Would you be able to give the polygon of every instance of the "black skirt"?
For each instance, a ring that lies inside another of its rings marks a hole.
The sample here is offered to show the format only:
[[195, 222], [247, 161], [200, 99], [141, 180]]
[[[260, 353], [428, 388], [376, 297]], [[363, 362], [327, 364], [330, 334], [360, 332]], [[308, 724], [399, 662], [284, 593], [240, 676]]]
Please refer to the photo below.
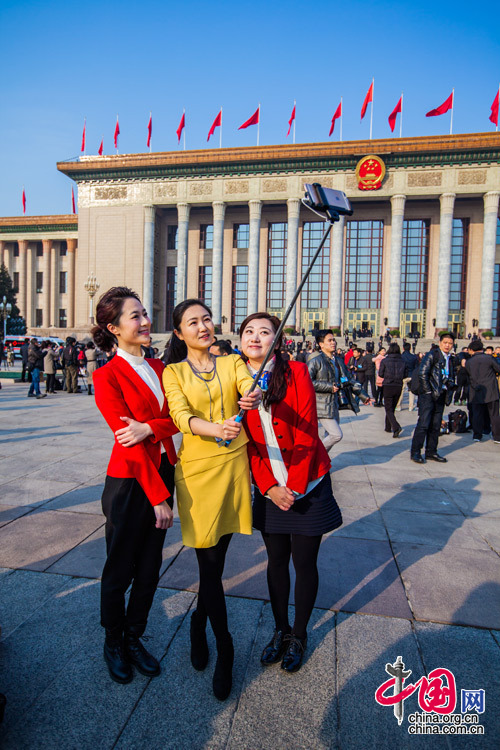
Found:
[[296, 501], [288, 511], [284, 511], [277, 507], [272, 501], [261, 494], [257, 487], [254, 488], [253, 515], [253, 527], [265, 533], [286, 534], [300, 534], [308, 536], [319, 536], [340, 527], [342, 523], [342, 517], [341, 512], [333, 495], [330, 476], [328, 472], [311, 492]]

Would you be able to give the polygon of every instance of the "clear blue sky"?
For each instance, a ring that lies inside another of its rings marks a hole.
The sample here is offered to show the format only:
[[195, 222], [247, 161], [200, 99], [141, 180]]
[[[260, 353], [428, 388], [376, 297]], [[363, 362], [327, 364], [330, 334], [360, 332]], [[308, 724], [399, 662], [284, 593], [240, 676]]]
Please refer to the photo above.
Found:
[[[184, 107], [187, 121], [187, 148], [205, 148], [208, 130], [219, 109], [223, 106], [223, 146], [254, 146], [257, 129], [236, 130], [261, 104], [260, 141], [262, 145], [284, 143], [293, 101], [297, 100], [296, 142], [327, 141], [331, 117], [342, 95], [344, 105], [343, 140], [369, 137], [369, 112], [360, 124], [360, 108], [373, 76], [375, 80], [373, 137], [390, 137], [387, 117], [404, 90], [403, 136], [448, 133], [450, 115], [425, 119], [425, 112], [441, 104], [455, 87], [454, 133], [494, 131], [487, 117], [500, 80], [500, 2], [492, 0], [476, 3], [444, 0], [407, 3], [317, 0], [311, 3], [277, 0], [188, 2], [123, 0], [119, 2], [1, 1], [0, 26], [2, 43], [0, 141], [0, 216], [20, 215], [23, 183], [27, 194], [27, 215], [71, 213], [71, 181], [56, 171], [56, 161], [79, 156], [84, 116], [87, 120], [87, 153], [96, 153], [102, 135], [105, 153], [113, 153], [113, 134], [117, 113], [120, 118], [120, 153], [146, 152], [146, 128], [150, 110], [153, 114], [153, 151], [177, 149], [176, 130]], [[218, 147], [218, 130], [210, 143]], [[333, 138], [338, 139], [338, 123]]]

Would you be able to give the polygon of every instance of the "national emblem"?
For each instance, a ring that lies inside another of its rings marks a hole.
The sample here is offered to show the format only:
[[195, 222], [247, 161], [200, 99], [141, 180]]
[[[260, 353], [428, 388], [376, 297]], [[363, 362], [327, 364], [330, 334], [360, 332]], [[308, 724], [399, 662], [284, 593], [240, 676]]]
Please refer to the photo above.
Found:
[[361, 158], [356, 167], [356, 177], [359, 189], [367, 191], [380, 189], [385, 175], [386, 169], [384, 162], [377, 156], [372, 155]]

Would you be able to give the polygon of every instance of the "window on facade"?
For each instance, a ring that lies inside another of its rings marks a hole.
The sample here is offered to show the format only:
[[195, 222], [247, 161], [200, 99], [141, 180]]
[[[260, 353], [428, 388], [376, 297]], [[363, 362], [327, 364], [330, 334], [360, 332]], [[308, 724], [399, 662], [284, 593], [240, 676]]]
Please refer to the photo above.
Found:
[[167, 271], [166, 278], [166, 299], [165, 322], [165, 328], [169, 331], [173, 330], [173, 323], [172, 316], [174, 308], [176, 304], [177, 284], [177, 267], [172, 267], [168, 266], [166, 270]]
[[500, 336], [500, 264], [495, 264], [494, 271], [493, 303], [492, 312], [492, 330], [495, 336]]
[[13, 286], [16, 293], [20, 292], [19, 291], [19, 272], [13, 272]]
[[231, 309], [231, 330], [236, 331], [247, 314], [248, 290], [248, 266], [233, 266], [232, 271], [232, 286]]
[[67, 326], [67, 313], [66, 309], [59, 309], [59, 327], [62, 328], [66, 328]]
[[36, 293], [42, 293], [43, 291], [43, 272], [36, 272]]
[[466, 299], [467, 266], [468, 254], [469, 219], [454, 219], [452, 230], [451, 264], [450, 273], [450, 286], [449, 309], [455, 312], [465, 309]]
[[65, 241], [61, 241], [60, 244], [60, 248], [59, 253], [60, 257], [63, 257], [67, 255], [67, 242]]
[[14, 243], [13, 256], [15, 257], [19, 257], [19, 245], [16, 241], [16, 243]]
[[345, 309], [379, 308], [381, 303], [382, 268], [383, 248], [383, 221], [349, 221], [346, 225], [345, 282]]
[[242, 249], [248, 248], [249, 244], [249, 224], [233, 224], [233, 248]]
[[59, 275], [59, 292], [64, 295], [67, 291], [67, 272], [65, 271], [61, 271]]
[[42, 309], [38, 308], [36, 308], [35, 313], [35, 326], [37, 327], [41, 327], [43, 323], [43, 313]]
[[37, 242], [35, 243], [36, 251], [36, 257], [43, 257], [43, 243], [41, 242]]
[[497, 224], [496, 243], [498, 245], [500, 245], [500, 216], [497, 220]]
[[272, 309], [282, 308], [285, 303], [286, 269], [287, 229], [287, 223], [270, 223], [268, 229], [268, 257], [267, 290], [267, 306]]
[[210, 307], [212, 304], [212, 266], [200, 266], [199, 269], [198, 292], [198, 297], [202, 300]]
[[167, 229], [167, 250], [177, 250], [178, 244], [177, 246], [178, 236], [178, 227], [175, 225], [169, 225]]
[[[325, 243], [318, 259], [315, 263], [301, 294], [301, 304], [302, 308], [311, 310], [328, 307], [329, 269], [330, 251], [330, 240], [328, 239]], [[306, 271], [319, 245], [325, 230], [325, 224], [321, 222], [304, 222], [302, 240], [302, 275]]]
[[410, 220], [403, 223], [403, 231], [400, 302], [402, 310], [410, 310], [423, 309], [427, 307], [427, 296], [430, 224], [430, 220]]
[[200, 243], [199, 245], [200, 249], [213, 249], [213, 224], [204, 225], [203, 223], [200, 227]]

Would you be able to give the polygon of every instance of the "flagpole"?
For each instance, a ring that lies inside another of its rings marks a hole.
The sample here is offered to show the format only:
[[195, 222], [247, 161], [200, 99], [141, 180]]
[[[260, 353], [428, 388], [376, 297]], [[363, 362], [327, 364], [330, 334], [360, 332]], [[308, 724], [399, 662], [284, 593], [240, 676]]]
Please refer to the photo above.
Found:
[[340, 126], [340, 141], [342, 141], [342, 130], [343, 112], [343, 97], [341, 97], [341, 107]]
[[293, 144], [295, 144], [295, 137], [296, 133], [295, 131], [296, 113], [296, 100], [294, 100], [294, 111], [293, 130]]
[[[150, 141], [149, 152], [151, 155], [152, 147], [151, 145], [152, 141], [152, 137], [150, 137]], [[152, 130], [152, 119], [151, 121], [152, 115], [152, 111], [150, 111], [150, 116], [151, 128], [151, 132]]]
[[86, 155], [86, 116], [84, 119], [84, 130], [85, 134], [84, 145], [84, 155]]
[[[118, 140], [119, 132], [116, 136], [116, 155], [120, 154], [119, 153], [118, 146]], [[117, 113], [117, 126], [119, 122], [119, 116]], [[116, 125], [115, 127], [115, 132], [116, 130]]]
[[401, 103], [400, 122], [400, 138], [402, 138], [402, 129], [403, 111], [403, 93], [402, 91], [401, 98]]
[[220, 144], [219, 146], [221, 149], [222, 145], [222, 108], [221, 106], [220, 112], [221, 116], [220, 133]]
[[184, 119], [183, 138], [183, 150], [186, 150], [186, 133], [185, 114], [185, 107], [183, 110]]
[[370, 128], [370, 141], [372, 138], [372, 134], [373, 116], [374, 96], [374, 78], [372, 78], [372, 99], [371, 103], [372, 105], [371, 109]]
[[257, 125], [258, 125], [257, 130], [257, 146], [259, 146], [259, 140], [260, 122], [260, 105], [261, 107], [260, 101], [258, 107], [259, 115]]
[[452, 106], [451, 110], [450, 127], [450, 135], [452, 135], [453, 118], [454, 102], [454, 87], [452, 90]]

